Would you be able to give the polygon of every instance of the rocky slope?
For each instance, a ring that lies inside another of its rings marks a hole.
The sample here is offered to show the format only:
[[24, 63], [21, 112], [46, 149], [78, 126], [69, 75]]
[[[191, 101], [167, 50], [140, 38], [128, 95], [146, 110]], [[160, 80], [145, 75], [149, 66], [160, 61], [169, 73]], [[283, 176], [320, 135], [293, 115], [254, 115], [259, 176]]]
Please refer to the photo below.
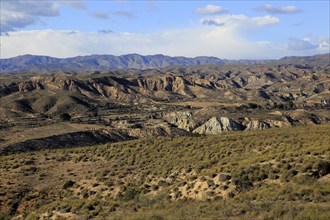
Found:
[[[296, 63], [289, 59], [285, 59], [275, 64], [271, 63], [252, 65], [206, 65], [169, 67], [157, 70], [131, 70], [111, 71], [89, 74], [65, 74], [61, 73], [47, 74], [0, 75], [0, 130], [0, 147], [6, 146], [10, 144], [31, 145], [38, 145], [48, 138], [46, 143], [51, 143], [55, 135], [37, 136], [15, 142], [8, 142], [10, 134], [19, 136], [21, 132], [11, 132], [15, 130], [25, 130], [31, 128], [57, 124], [65, 120], [74, 125], [101, 125], [109, 129], [113, 129], [117, 132], [124, 132], [125, 136], [131, 138], [143, 138], [153, 136], [167, 136], [184, 135], [189, 133], [200, 134], [213, 134], [233, 131], [254, 130], [278, 127], [325, 123], [330, 121], [329, 113], [330, 103], [330, 66], [323, 65], [325, 54], [316, 57], [302, 58]], [[311, 59], [315, 59], [310, 64], [300, 64]], [[64, 114], [69, 114], [69, 119], [63, 119]], [[78, 131], [68, 129], [67, 133], [73, 133]]]
[[[161, 70], [162, 74], [139, 76], [115, 76], [111, 73], [98, 76], [93, 75], [85, 76], [28, 76], [17, 78], [9, 76], [1, 77], [0, 88], [0, 97], [3, 104], [22, 110], [42, 112], [55, 111], [53, 107], [63, 103], [74, 103], [85, 108], [91, 108], [90, 104], [101, 98], [130, 102], [144, 102], [154, 100], [176, 100], [195, 99], [241, 102], [253, 101], [272, 104], [276, 102], [287, 102], [291, 101], [299, 103], [324, 103], [327, 99], [330, 88], [329, 68], [317, 66], [307, 69], [290, 65], [257, 65], [255, 66], [206, 66], [167, 68]], [[38, 93], [38, 97], [33, 96]]]
[[[269, 111], [265, 116], [245, 117], [241, 117], [247, 114], [245, 113], [237, 114], [229, 113], [225, 114], [229, 117], [223, 116], [223, 112], [209, 112], [208, 114], [204, 114], [205, 117], [200, 117], [200, 110], [190, 111], [184, 111], [165, 113], [163, 117], [168, 123], [172, 124], [181, 129], [198, 134], [217, 134], [225, 132], [234, 131], [265, 130], [263, 129], [287, 127], [299, 125], [314, 124], [326, 123], [330, 120], [329, 116], [323, 115], [316, 112], [312, 113], [301, 109], [297, 109], [299, 110], [282, 112], [278, 111]], [[265, 113], [260, 110], [259, 109], [260, 114]], [[326, 109], [323, 113], [327, 114]]]
[[171, 112], [164, 115], [164, 119], [169, 122], [169, 123], [174, 125], [181, 129], [185, 130], [190, 132], [190, 131], [194, 130], [195, 127], [196, 129], [197, 124], [195, 120], [194, 120], [191, 112], [187, 111], [183, 112]]
[[195, 133], [202, 134], [214, 134], [221, 133], [227, 131], [237, 131], [245, 129], [238, 123], [226, 117], [222, 117], [219, 119], [218, 119], [215, 117], [214, 117], [210, 119], [202, 125], [194, 130], [193, 132]]
[[317, 66], [306, 68], [292, 64], [275, 65], [265, 64], [250, 66], [224, 66], [204, 65], [192, 67], [171, 67], [163, 69], [156, 75], [149, 75], [147, 70], [143, 76], [119, 76], [112, 73], [106, 73], [101, 75], [75, 76], [52, 76], [46, 75], [18, 76], [2, 76], [0, 84], [0, 115], [7, 117], [18, 115], [25, 117], [31, 114], [37, 114], [58, 115], [65, 112], [75, 115], [86, 114], [91, 111], [96, 113], [101, 106], [110, 104], [116, 106], [115, 103], [138, 104], [147, 103], [154, 105], [158, 102], [198, 101], [222, 103], [251, 108], [260, 108], [257, 106], [273, 106], [282, 109], [296, 107], [321, 105], [322, 106], [329, 106], [330, 80], [329, 70], [327, 67]]

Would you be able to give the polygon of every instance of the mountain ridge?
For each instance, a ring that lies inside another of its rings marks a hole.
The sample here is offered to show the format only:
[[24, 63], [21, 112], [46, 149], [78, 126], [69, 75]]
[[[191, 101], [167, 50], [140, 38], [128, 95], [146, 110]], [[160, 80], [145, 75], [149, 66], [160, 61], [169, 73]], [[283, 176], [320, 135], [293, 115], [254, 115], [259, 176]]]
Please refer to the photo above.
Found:
[[137, 69], [141, 70], [162, 68], [172, 66], [185, 66], [210, 64], [221, 65], [231, 64], [238, 65], [243, 64], [248, 65], [270, 63], [276, 62], [281, 63], [309, 63], [310, 61], [329, 65], [329, 54], [323, 54], [305, 57], [284, 57], [278, 60], [247, 60], [243, 59], [239, 60], [234, 60], [222, 59], [211, 56], [200, 56], [192, 58], [180, 56], [169, 56], [161, 54], [147, 55], [145, 56], [134, 53], [119, 56], [109, 55], [97, 55], [79, 56], [67, 58], [60, 58], [27, 54], [11, 58], [4, 59], [0, 59], [0, 73], [12, 73], [41, 72], [64, 71], [99, 71], [113, 69]]

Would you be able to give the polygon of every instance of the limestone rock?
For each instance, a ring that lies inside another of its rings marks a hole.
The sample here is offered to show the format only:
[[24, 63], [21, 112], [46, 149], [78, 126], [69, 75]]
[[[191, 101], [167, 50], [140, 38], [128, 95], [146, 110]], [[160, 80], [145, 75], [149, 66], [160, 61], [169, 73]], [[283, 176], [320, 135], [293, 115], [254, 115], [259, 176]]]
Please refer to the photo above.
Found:
[[196, 128], [197, 124], [193, 118], [193, 116], [191, 112], [187, 111], [183, 112], [172, 112], [164, 115], [165, 120], [169, 122], [171, 124], [175, 125], [179, 128], [187, 131], [191, 131]]
[[216, 134], [228, 131], [235, 131], [244, 130], [244, 128], [242, 125], [231, 119], [226, 117], [222, 117], [219, 119], [215, 118], [217, 117], [213, 117], [210, 119], [205, 123], [201, 126], [197, 128], [193, 131], [193, 133], [204, 134]]
[[235, 121], [227, 117], [221, 117], [220, 120], [221, 125], [222, 123], [222, 127], [224, 131], [238, 131], [243, 130], [243, 126]]
[[263, 121], [256, 119], [245, 118], [245, 121], [242, 123], [246, 126], [245, 130], [256, 130], [260, 129], [262, 130], [270, 128], [270, 125], [267, 123]]
[[267, 119], [264, 121], [270, 125], [270, 127], [278, 127], [291, 126], [290, 123], [280, 120]]

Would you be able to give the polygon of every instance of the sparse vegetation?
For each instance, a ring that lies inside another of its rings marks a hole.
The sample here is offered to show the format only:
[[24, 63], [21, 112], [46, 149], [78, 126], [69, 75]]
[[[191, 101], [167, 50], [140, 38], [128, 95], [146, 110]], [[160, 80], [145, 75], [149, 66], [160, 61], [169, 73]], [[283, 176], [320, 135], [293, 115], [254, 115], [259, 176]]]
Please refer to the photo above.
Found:
[[237, 218], [258, 219], [328, 219], [330, 215], [330, 194], [329, 173], [330, 149], [329, 124], [276, 129], [260, 131], [231, 132], [219, 135], [192, 137], [159, 137], [102, 145], [96, 147], [49, 150], [8, 155], [0, 157], [0, 185], [1, 219], [9, 219], [15, 216], [26, 219], [34, 219], [38, 216], [62, 218], [139, 219], [187, 219], [200, 218], [233, 219]]

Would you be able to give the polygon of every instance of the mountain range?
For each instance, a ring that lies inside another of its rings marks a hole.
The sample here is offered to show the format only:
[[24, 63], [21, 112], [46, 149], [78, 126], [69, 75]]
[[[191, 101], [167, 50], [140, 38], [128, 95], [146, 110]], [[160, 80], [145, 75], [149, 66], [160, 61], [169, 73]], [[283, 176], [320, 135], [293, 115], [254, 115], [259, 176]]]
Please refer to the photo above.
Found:
[[4, 73], [50, 72], [55, 71], [75, 71], [79, 72], [86, 71], [99, 71], [113, 69], [137, 69], [141, 70], [162, 68], [170, 66], [186, 66], [208, 64], [224, 65], [229, 64], [243, 64], [247, 65], [267, 63], [271, 62], [290, 63], [300, 63], [305, 64], [311, 62], [317, 62], [322, 64], [329, 65], [329, 54], [324, 54], [308, 57], [285, 57], [278, 60], [232, 60], [216, 58], [217, 57], [202, 56], [193, 58], [181, 57], [173, 57], [160, 54], [143, 56], [138, 54], [130, 54], [121, 56], [107, 55], [98, 55], [80, 56], [69, 58], [57, 58], [46, 56], [28, 55], [24, 55], [6, 59], [0, 59], [0, 72]]

